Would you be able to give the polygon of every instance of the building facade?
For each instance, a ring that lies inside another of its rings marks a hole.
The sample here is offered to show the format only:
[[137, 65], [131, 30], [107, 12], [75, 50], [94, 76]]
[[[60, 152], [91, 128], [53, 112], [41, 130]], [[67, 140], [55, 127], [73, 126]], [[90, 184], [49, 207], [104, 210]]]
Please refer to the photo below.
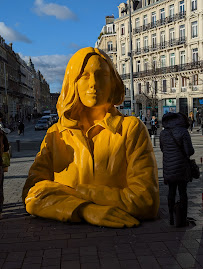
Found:
[[130, 83], [130, 56], [132, 57], [133, 63], [133, 78], [134, 88], [135, 110], [136, 115], [143, 113], [150, 118], [153, 113], [160, 119], [167, 111], [177, 112], [181, 111], [188, 115], [191, 110], [195, 113], [202, 104], [203, 98], [203, 0], [143, 0], [141, 1], [132, 1], [131, 10], [132, 32], [132, 54], [130, 54], [129, 47], [129, 13], [127, 8], [129, 3], [121, 3], [119, 6], [119, 18], [114, 21], [117, 34], [117, 68], [125, 84], [125, 102], [119, 107], [124, 114], [131, 114]]
[[95, 45], [95, 47], [100, 49], [107, 53], [108, 55], [111, 59], [115, 66], [117, 65], [117, 37], [115, 29], [114, 20], [114, 16], [106, 16], [105, 21], [106, 19], [106, 25], [104, 26], [103, 27], [97, 41]]
[[27, 118], [28, 115], [37, 113], [41, 113], [50, 106], [50, 91], [49, 86], [40, 71], [36, 72], [33, 64], [30, 58], [28, 63], [21, 59], [19, 55], [13, 51], [12, 44], [7, 45], [4, 40], [0, 35], [0, 111], [3, 113], [5, 122], [9, 125], [14, 121]]

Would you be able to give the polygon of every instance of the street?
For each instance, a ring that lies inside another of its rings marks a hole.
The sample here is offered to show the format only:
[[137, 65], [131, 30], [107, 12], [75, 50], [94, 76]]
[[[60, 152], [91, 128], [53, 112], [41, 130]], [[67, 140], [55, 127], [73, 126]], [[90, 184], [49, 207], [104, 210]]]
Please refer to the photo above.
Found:
[[[160, 187], [160, 205], [159, 218], [154, 221], [145, 221], [139, 228], [114, 229], [92, 226], [84, 223], [78, 224], [68, 224], [32, 217], [27, 214], [21, 201], [21, 192], [30, 167], [33, 162], [41, 141], [47, 131], [35, 131], [32, 123], [25, 125], [25, 136], [19, 135], [15, 132], [9, 134], [8, 137], [13, 146], [13, 155], [8, 173], [5, 174], [5, 182], [4, 186], [5, 196], [3, 215], [4, 219], [0, 221], [0, 268], [4, 269], [11, 268], [37, 268], [41, 269], [66, 268], [95, 269], [99, 268], [106, 269], [132, 269], [160, 269], [203, 268], [203, 203], [202, 199], [203, 185], [203, 177], [190, 183], [188, 187], [188, 193], [189, 203], [188, 216], [193, 217], [196, 221], [196, 226], [191, 224], [187, 227], [181, 228], [176, 228], [168, 224], [167, 190], [167, 186], [163, 184], [162, 161], [162, 154], [159, 149], [158, 136], [156, 138], [156, 145], [154, 149], [157, 161], [158, 167]], [[194, 130], [191, 136], [195, 151], [194, 157], [200, 166], [200, 158], [203, 157], [203, 136]], [[14, 145], [19, 138], [21, 145], [20, 151], [17, 151]]]

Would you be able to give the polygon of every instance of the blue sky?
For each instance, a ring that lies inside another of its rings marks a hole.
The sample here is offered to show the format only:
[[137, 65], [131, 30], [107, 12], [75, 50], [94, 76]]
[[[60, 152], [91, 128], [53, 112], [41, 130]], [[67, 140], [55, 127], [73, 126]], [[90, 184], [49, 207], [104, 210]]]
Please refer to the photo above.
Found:
[[100, 1], [86, 0], [27, 0], [0, 0], [0, 34], [5, 40], [7, 44], [13, 42], [13, 50], [17, 53], [27, 62], [30, 55], [36, 69], [41, 71], [47, 81], [50, 85], [51, 92], [56, 92], [60, 91], [66, 66], [70, 57], [80, 48], [90, 46], [94, 46], [96, 41], [105, 22], [105, 16], [114, 14], [116, 19], [118, 16], [118, 10], [117, 6], [124, 1], [114, 0], [104, 0]]

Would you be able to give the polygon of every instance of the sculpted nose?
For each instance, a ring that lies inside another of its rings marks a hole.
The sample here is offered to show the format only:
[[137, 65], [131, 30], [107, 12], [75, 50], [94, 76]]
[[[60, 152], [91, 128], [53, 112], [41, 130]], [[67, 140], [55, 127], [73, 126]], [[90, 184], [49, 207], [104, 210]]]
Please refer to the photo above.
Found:
[[96, 84], [96, 78], [94, 74], [92, 74], [90, 75], [89, 84], [90, 88], [95, 88]]

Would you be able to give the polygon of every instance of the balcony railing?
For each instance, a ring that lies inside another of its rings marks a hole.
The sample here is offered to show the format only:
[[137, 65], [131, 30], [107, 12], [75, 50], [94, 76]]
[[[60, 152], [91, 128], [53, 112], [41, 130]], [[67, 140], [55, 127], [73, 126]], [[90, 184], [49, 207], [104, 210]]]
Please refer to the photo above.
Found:
[[176, 14], [172, 16], [167, 17], [163, 19], [157, 20], [156, 22], [152, 22], [139, 27], [134, 28], [133, 30], [133, 34], [135, 34], [152, 29], [156, 27], [158, 27], [162, 25], [163, 25], [180, 20], [184, 18], [185, 18], [186, 14], [186, 11], [182, 12]]
[[[203, 60], [201, 61], [194, 62], [183, 64], [166, 67], [152, 69], [145, 71], [134, 72], [133, 74], [133, 78], [140, 78], [150, 76], [159, 75], [163, 74], [179, 72], [188, 70], [199, 69], [199, 68], [203, 69]], [[128, 74], [121, 75], [121, 77], [123, 80], [130, 79], [130, 73], [126, 73]]]
[[132, 52], [134, 54], [132, 55], [137, 55], [143, 53], [152, 52], [158, 50], [160, 50], [176, 46], [184, 44], [186, 44], [186, 37], [181, 37], [178, 39], [172, 39], [172, 40], [159, 43], [151, 45], [152, 46], [146, 46], [138, 50], [137, 49]]
[[106, 53], [108, 53], [117, 52], [117, 48], [114, 47], [110, 49], [106, 48], [108, 49], [101, 49]]

